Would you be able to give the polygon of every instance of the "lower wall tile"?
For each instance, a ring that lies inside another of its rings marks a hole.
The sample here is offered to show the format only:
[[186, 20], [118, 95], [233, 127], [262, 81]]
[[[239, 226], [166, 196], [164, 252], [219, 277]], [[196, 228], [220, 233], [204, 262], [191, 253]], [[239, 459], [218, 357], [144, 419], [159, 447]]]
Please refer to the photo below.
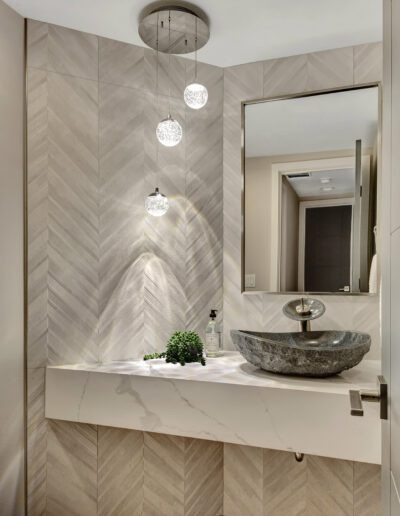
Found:
[[307, 463], [305, 458], [301, 463], [296, 461], [293, 453], [281, 451], [265, 449], [263, 452], [263, 513], [266, 516], [294, 516], [306, 514], [307, 484]]
[[[380, 516], [380, 466], [314, 456], [305, 456], [303, 462], [296, 462], [293, 453], [161, 434], [49, 420], [47, 427], [47, 508], [40, 497], [40, 502], [30, 504], [29, 516], [42, 514], [62, 516], [220, 516]], [[45, 469], [38, 473], [38, 488], [46, 474]]]
[[28, 490], [27, 497], [28, 512], [29, 516], [41, 516], [45, 514], [46, 510], [46, 472], [47, 450], [47, 422], [45, 418], [44, 394], [45, 378], [45, 368], [27, 369], [27, 385], [28, 389], [27, 412], [27, 445], [28, 449], [27, 458], [27, 486]]
[[354, 462], [354, 516], [381, 516], [381, 469], [379, 465]]
[[105, 427], [98, 427], [98, 516], [141, 516], [143, 511], [143, 433], [139, 431]]
[[144, 432], [144, 510], [143, 512], [145, 516], [175, 516], [184, 515], [184, 442], [185, 438], [161, 434]]
[[258, 516], [263, 514], [262, 503], [263, 505], [263, 450], [260, 448], [229, 444], [224, 443], [224, 516]]
[[185, 516], [214, 516], [221, 515], [223, 510], [223, 444], [218, 442], [187, 438], [185, 440], [185, 481], [184, 512]]
[[143, 515], [148, 516], [216, 516], [222, 514], [223, 498], [223, 444], [218, 442], [179, 437], [153, 433], [144, 433], [144, 506]]
[[353, 463], [349, 461], [312, 456], [307, 456], [307, 470], [308, 474], [307, 485], [307, 516], [353, 516]]
[[380, 466], [315, 456], [305, 456], [303, 462], [297, 463], [292, 452], [270, 450], [238, 445], [224, 444], [224, 516], [378, 516], [380, 512]]
[[90, 425], [51, 420], [48, 425], [47, 444], [47, 516], [97, 516], [97, 427]]

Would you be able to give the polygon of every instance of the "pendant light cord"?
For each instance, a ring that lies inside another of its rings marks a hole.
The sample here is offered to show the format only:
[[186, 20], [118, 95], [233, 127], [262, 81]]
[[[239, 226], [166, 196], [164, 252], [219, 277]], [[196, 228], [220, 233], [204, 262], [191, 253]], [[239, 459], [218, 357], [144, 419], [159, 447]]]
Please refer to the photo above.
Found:
[[195, 22], [195, 82], [197, 82], [197, 54], [198, 36], [197, 17], [196, 15]]
[[171, 81], [170, 72], [171, 52], [171, 11], [169, 11], [168, 22], [169, 22], [168, 37], [168, 83], [169, 87], [168, 100], [168, 106], [169, 116], [171, 116]]
[[[156, 112], [158, 118], [159, 112], [159, 13], [157, 13], [157, 17], [156, 46], [156, 103]], [[159, 164], [159, 143], [156, 139], [156, 164], [154, 172], [154, 176], [156, 187], [157, 189], [157, 180]]]

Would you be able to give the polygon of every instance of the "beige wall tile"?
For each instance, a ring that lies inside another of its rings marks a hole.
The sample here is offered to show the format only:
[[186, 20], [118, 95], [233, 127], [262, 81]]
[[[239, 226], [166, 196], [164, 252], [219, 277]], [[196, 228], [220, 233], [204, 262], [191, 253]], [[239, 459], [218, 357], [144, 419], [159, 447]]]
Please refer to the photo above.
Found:
[[307, 484], [307, 516], [349, 516], [353, 516], [353, 463], [349, 461], [313, 456], [307, 456], [307, 473], [308, 477]]
[[144, 89], [154, 93], [158, 91], [159, 96], [167, 99], [169, 95], [179, 100], [181, 104], [183, 101], [183, 93], [186, 86], [186, 69], [187, 59], [181, 57], [159, 53], [157, 66], [157, 56], [155, 51], [146, 48], [144, 51]]
[[144, 432], [144, 516], [175, 516], [184, 515], [184, 451], [185, 445], [183, 437], [178, 437], [160, 434]]
[[263, 516], [306, 516], [307, 484], [307, 458], [304, 458], [303, 462], [296, 462], [293, 452], [288, 452], [264, 449], [263, 452]]
[[42, 22], [29, 19], [27, 25], [27, 66], [36, 68], [47, 69], [48, 53], [47, 55], [48, 33], [48, 24]]
[[98, 516], [141, 516], [143, 512], [143, 480], [144, 476], [143, 449], [143, 433], [139, 431], [119, 429], [99, 426], [98, 431]]
[[[186, 217], [187, 223], [185, 240], [186, 244], [186, 285], [187, 307], [185, 317], [186, 328], [198, 332], [204, 338], [210, 308], [216, 308], [222, 320], [222, 270], [223, 208], [222, 204], [223, 184], [222, 172], [223, 158], [222, 118], [223, 74], [220, 68], [201, 65], [198, 70], [198, 77], [210, 92], [208, 104], [198, 112], [186, 107], [185, 121], [186, 137]], [[190, 72], [194, 72], [193, 66]]]
[[231, 114], [225, 110], [232, 106], [240, 112], [240, 102], [257, 98], [261, 98], [263, 94], [263, 82], [264, 78], [263, 73], [263, 61], [226, 68], [224, 70], [224, 117]]
[[381, 467], [378, 465], [354, 462], [354, 516], [381, 516]]
[[286, 58], [269, 60], [264, 62], [264, 68], [263, 72], [264, 78], [264, 82], [263, 97], [269, 97], [298, 93], [306, 90], [308, 73], [307, 64], [307, 55], [299, 55]]
[[204, 440], [185, 438], [185, 477], [184, 512], [185, 516], [217, 516], [222, 514], [223, 504], [223, 443]]
[[100, 159], [100, 188], [98, 209], [99, 217], [99, 278], [100, 282], [99, 303], [100, 318], [99, 323], [99, 350], [102, 361], [135, 358], [143, 355], [144, 293], [144, 224], [145, 220], [144, 199], [150, 193], [145, 186], [144, 161], [144, 95], [140, 90], [100, 83], [99, 117], [100, 121], [99, 143]]
[[235, 445], [224, 443], [224, 516], [259, 516], [263, 515], [263, 450], [259, 448], [239, 445]]
[[48, 25], [48, 53], [47, 70], [57, 72], [87, 79], [98, 80], [98, 40], [97, 36], [58, 26], [52, 25]]
[[307, 69], [308, 71], [307, 90], [316, 90], [332, 88], [343, 86], [352, 85], [354, 80], [353, 75], [353, 46], [337, 49], [307, 54]]
[[145, 71], [144, 60], [145, 48], [104, 38], [99, 38], [99, 81], [107, 83], [141, 89], [145, 88]]
[[27, 43], [27, 66], [89, 79], [98, 80], [98, 40], [97, 36], [66, 28], [33, 20], [28, 20]]
[[48, 311], [49, 321], [49, 336], [48, 340], [49, 358], [50, 363], [71, 363], [97, 360], [98, 291], [99, 287], [98, 264], [98, 86], [96, 82], [49, 72], [48, 78], [49, 200], [49, 275], [48, 279], [49, 297]]
[[[144, 224], [145, 237], [144, 248], [144, 265], [145, 269], [144, 282], [144, 345], [148, 351], [165, 349], [166, 343], [174, 331], [185, 328], [186, 296], [186, 201], [186, 136], [185, 132], [180, 144], [172, 149], [159, 145], [157, 151], [157, 143], [154, 137], [154, 124], [151, 120], [158, 120], [156, 106], [151, 111], [148, 104], [146, 108], [145, 135], [145, 152], [146, 182], [148, 194], [154, 190], [156, 181], [161, 191], [168, 197], [170, 203], [167, 217], [155, 217], [145, 215]], [[173, 116], [185, 125], [185, 110], [181, 100], [171, 99], [171, 108]], [[158, 170], [157, 174], [151, 174], [151, 170]], [[159, 110], [158, 114], [168, 112]], [[148, 98], [153, 98], [150, 93]]]
[[97, 516], [97, 427], [90, 425], [57, 421], [50, 421], [47, 436], [48, 455], [47, 470], [47, 516]]
[[36, 69], [27, 69], [27, 153], [28, 169], [27, 173], [28, 217], [28, 344], [27, 354], [28, 367], [44, 367], [47, 363], [47, 330], [48, 326], [47, 313], [47, 306], [48, 300], [47, 287], [48, 260], [47, 255], [48, 233], [48, 183], [47, 98], [47, 72]]
[[360, 84], [378, 81], [382, 81], [383, 48], [381, 42], [371, 43], [354, 47], [354, 84]]
[[40, 516], [44, 514], [46, 510], [46, 484], [47, 440], [47, 422], [45, 418], [45, 405], [44, 401], [45, 377], [45, 368], [27, 369], [27, 388], [28, 394], [27, 407], [27, 504], [29, 516]]

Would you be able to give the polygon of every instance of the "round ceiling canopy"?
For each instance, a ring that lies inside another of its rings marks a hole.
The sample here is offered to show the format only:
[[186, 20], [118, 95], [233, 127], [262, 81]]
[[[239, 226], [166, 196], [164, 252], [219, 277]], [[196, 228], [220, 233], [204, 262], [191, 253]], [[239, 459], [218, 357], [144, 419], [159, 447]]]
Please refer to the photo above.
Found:
[[139, 34], [144, 43], [153, 49], [157, 51], [157, 32], [158, 34], [158, 51], [169, 54], [185, 54], [193, 52], [202, 47], [208, 42], [210, 33], [207, 20], [186, 7], [176, 6], [171, 6], [157, 7], [146, 13], [139, 22]]

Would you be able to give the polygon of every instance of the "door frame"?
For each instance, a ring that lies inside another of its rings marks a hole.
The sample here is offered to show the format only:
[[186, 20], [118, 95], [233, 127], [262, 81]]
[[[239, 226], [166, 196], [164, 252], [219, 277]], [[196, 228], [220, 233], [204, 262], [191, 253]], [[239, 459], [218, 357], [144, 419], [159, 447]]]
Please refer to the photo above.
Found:
[[394, 502], [396, 490], [391, 471], [391, 337], [391, 210], [392, 188], [391, 180], [392, 170], [392, 108], [392, 81], [396, 78], [392, 74], [392, 42], [396, 31], [391, 28], [399, 30], [399, 23], [393, 26], [396, 20], [396, 13], [392, 13], [396, 4], [390, 0], [383, 0], [383, 71], [382, 94], [382, 181], [381, 185], [382, 197], [387, 202], [382, 202], [382, 212], [381, 234], [379, 240], [381, 251], [381, 315], [382, 363], [382, 373], [388, 385], [388, 420], [382, 421], [382, 486], [381, 499], [383, 516], [391, 516], [392, 496]]
[[[354, 155], [350, 155], [350, 152], [354, 152], [349, 149], [349, 155], [327, 158], [314, 159], [310, 160], [274, 163], [271, 166], [271, 179], [272, 183], [271, 192], [272, 219], [277, 221], [277, 224], [273, 224], [271, 228], [270, 282], [271, 292], [280, 292], [279, 288], [281, 279], [280, 265], [281, 249], [282, 245], [281, 238], [281, 228], [282, 224], [281, 209], [282, 176], [294, 173], [308, 172], [349, 168], [354, 167]], [[362, 156], [363, 164], [371, 159], [371, 154], [367, 153]]]
[[[299, 206], [299, 237], [298, 260], [298, 288], [300, 292], [305, 291], [304, 286], [304, 280], [305, 272], [304, 268], [305, 264], [305, 241], [306, 227], [305, 220], [306, 210], [310, 208], [341, 206], [346, 206], [350, 205], [354, 207], [354, 198], [336, 198], [334, 199], [325, 199], [306, 201], [300, 201]], [[350, 243], [351, 247], [350, 260], [350, 271], [352, 271], [352, 259], [353, 225], [354, 210], [352, 208], [351, 225], [351, 234]], [[349, 276], [349, 282], [352, 280]]]

